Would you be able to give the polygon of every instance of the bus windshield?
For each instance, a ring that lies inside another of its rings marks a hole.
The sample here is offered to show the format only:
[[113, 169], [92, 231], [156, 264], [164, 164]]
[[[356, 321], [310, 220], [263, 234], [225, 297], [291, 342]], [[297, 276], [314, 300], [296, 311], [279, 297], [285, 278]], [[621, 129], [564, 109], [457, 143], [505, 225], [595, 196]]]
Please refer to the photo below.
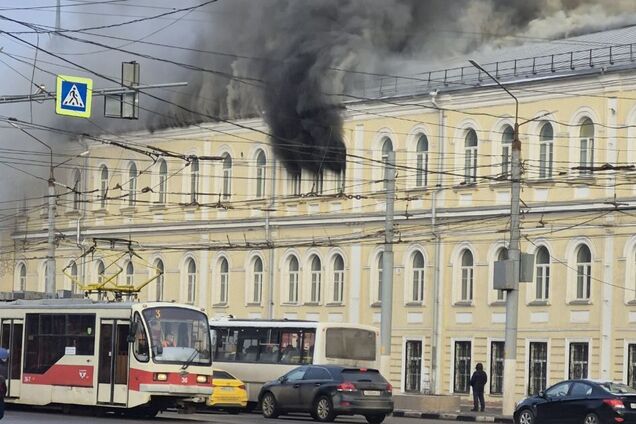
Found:
[[198, 365], [211, 363], [210, 336], [207, 317], [203, 313], [190, 309], [175, 307], [157, 307], [144, 310], [143, 314], [150, 336], [150, 347], [154, 362], [171, 363], [189, 363]]

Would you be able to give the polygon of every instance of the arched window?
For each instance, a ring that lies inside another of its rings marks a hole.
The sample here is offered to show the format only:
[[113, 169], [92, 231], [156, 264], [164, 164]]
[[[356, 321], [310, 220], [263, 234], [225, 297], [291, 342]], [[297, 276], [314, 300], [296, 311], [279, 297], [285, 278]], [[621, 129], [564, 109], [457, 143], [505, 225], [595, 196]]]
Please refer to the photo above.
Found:
[[473, 300], [474, 273], [473, 260], [473, 256], [470, 250], [465, 249], [461, 257], [461, 277], [460, 300], [465, 302], [469, 302]]
[[74, 294], [79, 292], [78, 277], [78, 269], [77, 265], [74, 261], [70, 267], [70, 274], [72, 278], [71, 281], [71, 290]]
[[465, 139], [465, 183], [476, 183], [477, 167], [478, 139], [475, 130], [469, 129], [466, 134]]
[[135, 163], [131, 162], [129, 166], [129, 171], [128, 178], [129, 176], [128, 186], [129, 190], [128, 195], [128, 202], [129, 206], [134, 206], [136, 202], [137, 186], [138, 171]]
[[260, 149], [256, 157], [256, 197], [261, 198], [265, 196], [266, 169], [266, 160], [265, 153]]
[[96, 267], [97, 281], [100, 284], [104, 282], [105, 280], [105, 266], [103, 262], [104, 261], [98, 260]]
[[594, 125], [591, 119], [585, 118], [581, 124], [580, 129], [580, 175], [588, 175], [592, 173], [592, 168], [594, 165]]
[[105, 208], [107, 204], [109, 173], [108, 168], [103, 164], [100, 169], [100, 192], [99, 190], [100, 204], [101, 208]]
[[135, 285], [134, 284], [134, 266], [132, 262], [133, 261], [128, 261], [126, 267], [126, 285], [131, 286]]
[[338, 254], [334, 256], [333, 263], [333, 292], [332, 301], [335, 303], [342, 303], [344, 294], [344, 261], [341, 255]]
[[412, 266], [411, 297], [411, 302], [423, 302], [424, 298], [424, 276], [425, 271], [424, 266], [425, 266], [423, 254], [419, 251], [415, 251], [412, 256]]
[[81, 205], [81, 172], [78, 168], [73, 171], [72, 182], [73, 186], [73, 210], [78, 211]]
[[389, 174], [391, 168], [388, 165], [388, 158], [389, 152], [393, 151], [393, 143], [389, 137], [384, 137], [382, 145], [382, 162], [384, 163], [383, 172], [383, 188], [385, 191], [388, 187]]
[[167, 162], [163, 159], [159, 159], [158, 164], [159, 173], [158, 188], [159, 195], [158, 196], [158, 204], [165, 204], [167, 199], [167, 193], [168, 171]]
[[192, 204], [196, 203], [198, 198], [199, 184], [200, 171], [199, 170], [199, 161], [197, 157], [192, 157], [190, 163], [190, 201]]
[[536, 264], [535, 299], [539, 301], [546, 301], [549, 299], [550, 279], [550, 255], [548, 249], [542, 245], [537, 251], [536, 256]]
[[155, 272], [160, 274], [159, 275], [156, 280], [155, 289], [155, 297], [156, 301], [163, 301], [165, 274], [164, 275], [165, 270], [163, 261], [160, 259], [156, 259], [154, 265], [156, 269]]
[[310, 302], [315, 303], [319, 303], [321, 300], [321, 282], [322, 284], [321, 261], [317, 255], [313, 255], [311, 262], [311, 277], [310, 298]]
[[25, 291], [26, 289], [26, 266], [24, 263], [20, 263], [22, 264], [19, 264], [17, 273], [18, 277], [18, 290], [21, 291]]
[[222, 193], [224, 200], [229, 200], [231, 196], [232, 186], [232, 159], [229, 154], [225, 154], [223, 162]]
[[553, 156], [554, 144], [553, 127], [549, 122], [545, 122], [541, 128], [540, 133], [540, 169], [539, 178], [551, 178], [553, 174]]
[[251, 302], [256, 304], [260, 304], [262, 296], [263, 278], [263, 263], [261, 257], [255, 257], [253, 264], [253, 274], [251, 296]]
[[576, 265], [577, 274], [576, 297], [577, 300], [586, 300], [590, 299], [591, 291], [591, 253], [589, 248], [583, 244], [577, 250], [576, 258], [577, 262]]
[[509, 124], [504, 127], [502, 138], [502, 145], [501, 168], [501, 173], [502, 177], [506, 178], [511, 175], [511, 150], [512, 144], [514, 137], [514, 130]]
[[427, 185], [428, 175], [428, 150], [429, 148], [427, 136], [423, 134], [419, 137], [416, 148], [416, 187], [423, 187]]
[[197, 276], [196, 263], [192, 258], [188, 258], [186, 262], [187, 280], [187, 303], [193, 304], [195, 302], [196, 292], [196, 284]]
[[288, 294], [287, 303], [298, 303], [299, 287], [299, 264], [298, 260], [295, 256], [291, 256], [288, 262]]
[[221, 258], [219, 265], [219, 304], [226, 304], [228, 301], [229, 271], [229, 266], [228, 262], [226, 258]]
[[376, 302], [381, 302], [382, 300], [382, 292], [383, 270], [383, 254], [382, 252], [378, 254], [377, 267], [377, 283], [376, 288], [377, 286], [376, 297]]
[[[507, 259], [509, 259], [508, 254], [508, 249], [506, 248], [501, 248], [498, 252], [497, 257], [497, 261], [503, 261]], [[504, 301], [506, 297], [506, 292], [503, 290], [497, 290], [497, 296], [496, 300], [499, 301]]]

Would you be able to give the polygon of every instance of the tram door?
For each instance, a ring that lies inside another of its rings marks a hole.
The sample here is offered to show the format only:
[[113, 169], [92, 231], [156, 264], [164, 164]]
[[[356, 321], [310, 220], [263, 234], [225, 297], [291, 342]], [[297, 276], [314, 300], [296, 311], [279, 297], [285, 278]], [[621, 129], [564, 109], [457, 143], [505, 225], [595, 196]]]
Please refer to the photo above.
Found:
[[98, 403], [103, 404], [127, 405], [128, 367], [129, 360], [128, 353], [129, 345], [127, 341], [129, 330], [129, 320], [102, 319], [100, 323], [100, 337], [98, 383]]
[[22, 356], [23, 330], [23, 319], [3, 319], [1, 323], [1, 346], [6, 349], [9, 349], [9, 356], [7, 366], [8, 375], [7, 378], [7, 397], [19, 397], [21, 388]]

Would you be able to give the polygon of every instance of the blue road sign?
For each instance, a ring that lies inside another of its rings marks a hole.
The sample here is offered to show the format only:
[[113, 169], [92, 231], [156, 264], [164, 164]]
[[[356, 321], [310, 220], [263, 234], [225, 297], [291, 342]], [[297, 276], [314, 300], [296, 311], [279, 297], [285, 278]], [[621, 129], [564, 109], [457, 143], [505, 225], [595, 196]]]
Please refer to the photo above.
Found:
[[92, 93], [92, 79], [59, 75], [57, 77], [56, 106], [56, 114], [88, 118], [91, 113]]

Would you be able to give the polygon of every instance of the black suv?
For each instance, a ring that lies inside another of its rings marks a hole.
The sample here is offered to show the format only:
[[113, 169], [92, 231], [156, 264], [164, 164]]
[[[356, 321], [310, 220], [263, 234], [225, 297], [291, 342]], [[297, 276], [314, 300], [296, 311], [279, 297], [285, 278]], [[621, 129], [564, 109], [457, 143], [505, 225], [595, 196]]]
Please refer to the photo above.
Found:
[[265, 384], [259, 394], [259, 400], [264, 418], [274, 418], [287, 412], [308, 412], [316, 421], [327, 422], [333, 421], [337, 415], [364, 415], [369, 424], [380, 424], [393, 410], [392, 387], [377, 370], [328, 365], [310, 365], [297, 367], [277, 380]]

